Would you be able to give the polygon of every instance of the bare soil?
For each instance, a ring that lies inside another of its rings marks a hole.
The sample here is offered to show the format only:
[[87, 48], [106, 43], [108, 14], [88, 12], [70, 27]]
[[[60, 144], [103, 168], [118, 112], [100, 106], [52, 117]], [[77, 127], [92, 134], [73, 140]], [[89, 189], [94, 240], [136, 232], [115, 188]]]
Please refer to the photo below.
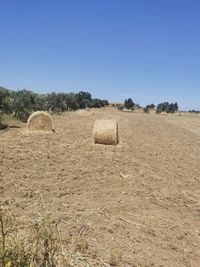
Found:
[[[24, 123], [14, 122], [14, 126], [0, 131], [0, 200], [2, 206], [9, 207], [19, 222], [26, 223], [37, 219], [43, 208], [51, 215], [53, 219], [58, 220], [62, 239], [69, 251], [74, 251], [79, 257], [74, 257], [73, 266], [116, 266], [137, 267], [142, 266], [191, 267], [200, 267], [200, 116], [187, 114], [177, 115], [163, 115], [121, 112], [116, 109], [110, 107], [105, 109], [86, 111], [68, 112], [60, 116], [53, 116], [55, 132], [49, 134], [28, 132]], [[118, 119], [119, 124], [120, 142], [118, 146], [94, 145], [92, 133], [94, 123], [97, 118], [112, 119]]]

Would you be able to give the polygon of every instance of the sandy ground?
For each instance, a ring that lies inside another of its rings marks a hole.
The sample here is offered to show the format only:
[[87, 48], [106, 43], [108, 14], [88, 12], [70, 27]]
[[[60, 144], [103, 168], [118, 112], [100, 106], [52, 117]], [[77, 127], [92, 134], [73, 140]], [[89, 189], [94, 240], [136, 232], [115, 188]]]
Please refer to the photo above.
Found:
[[[55, 132], [50, 134], [32, 133], [27, 132], [25, 124], [14, 122], [20, 128], [12, 128], [0, 131], [0, 198], [2, 206], [8, 206], [19, 222], [26, 222], [36, 219], [41, 211], [41, 205], [57, 220], [62, 233], [62, 240], [66, 240], [67, 248], [72, 249], [74, 240], [78, 240], [79, 244], [76, 250], [85, 257], [85, 265], [77, 260], [73, 266], [122, 266], [141, 267], [146, 266], [187, 267], [200, 267], [200, 115], [163, 115], [121, 112], [113, 108], [107, 108], [99, 110], [71, 112], [62, 115], [53, 117]], [[120, 143], [117, 147], [98, 145], [93, 144], [92, 132], [94, 123], [96, 118], [114, 118], [119, 120]]]

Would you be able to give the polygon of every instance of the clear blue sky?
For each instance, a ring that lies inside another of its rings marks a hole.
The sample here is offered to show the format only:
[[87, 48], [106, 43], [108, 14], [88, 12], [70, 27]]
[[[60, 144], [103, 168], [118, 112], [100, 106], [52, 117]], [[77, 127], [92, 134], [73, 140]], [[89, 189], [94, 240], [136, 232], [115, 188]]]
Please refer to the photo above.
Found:
[[106, 98], [113, 101], [121, 101], [128, 97], [132, 97], [134, 101], [144, 105], [152, 102], [157, 103], [165, 100], [170, 101], [178, 101], [182, 109], [200, 109], [200, 0], [194, 0], [0, 0], [0, 85], [14, 90], [24, 88], [39, 92], [64, 91], [75, 91], [85, 90], [91, 92], [94, 97]]

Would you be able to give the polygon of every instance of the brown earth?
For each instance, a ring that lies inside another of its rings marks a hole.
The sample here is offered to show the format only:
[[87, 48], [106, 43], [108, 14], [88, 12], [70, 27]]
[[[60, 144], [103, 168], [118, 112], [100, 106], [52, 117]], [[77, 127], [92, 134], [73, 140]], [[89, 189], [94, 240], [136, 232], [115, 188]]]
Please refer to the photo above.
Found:
[[[133, 266], [200, 267], [200, 115], [163, 115], [121, 112], [111, 107], [100, 110], [70, 112], [62, 115], [53, 117], [55, 132], [48, 134], [27, 132], [25, 123], [14, 123], [21, 128], [11, 128], [0, 131], [0, 198], [2, 206], [9, 207], [19, 222], [27, 222], [37, 219], [41, 211], [41, 200], [46, 211], [51, 214], [54, 219], [59, 221], [63, 242], [65, 239], [68, 250], [72, 251], [76, 243], [76, 252], [79, 256], [71, 260], [72, 266]], [[94, 145], [92, 135], [94, 121], [98, 118], [117, 118], [119, 122], [120, 140], [119, 147], [112, 146]]]

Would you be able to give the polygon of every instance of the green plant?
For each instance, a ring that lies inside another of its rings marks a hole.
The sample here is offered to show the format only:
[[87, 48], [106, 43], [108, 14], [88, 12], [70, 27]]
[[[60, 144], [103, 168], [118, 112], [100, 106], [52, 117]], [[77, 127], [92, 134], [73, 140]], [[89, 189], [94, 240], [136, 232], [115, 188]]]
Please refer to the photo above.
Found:
[[80, 108], [82, 109], [86, 108], [91, 101], [92, 101], [92, 97], [90, 93], [88, 92], [81, 91], [75, 95], [77, 102]]
[[146, 106], [147, 109], [154, 109], [156, 107], [153, 103], [151, 104]]
[[120, 105], [116, 108], [121, 111], [124, 109], [124, 105]]
[[[15, 218], [11, 216], [8, 212], [1, 212], [0, 217], [0, 266], [5, 267], [25, 267], [23, 266], [32, 267], [53, 267], [57, 266], [57, 258], [56, 254], [59, 250], [55, 236], [56, 229], [56, 225], [50, 222], [49, 218], [47, 219], [42, 218], [39, 222], [30, 224], [30, 225], [23, 228], [17, 225]], [[19, 233], [24, 233], [23, 238], [19, 237]]]
[[33, 107], [34, 111], [44, 111], [48, 109], [48, 104], [47, 95], [34, 94], [34, 105]]
[[176, 102], [174, 103], [164, 102], [159, 104], [158, 103], [157, 110], [158, 112], [157, 113], [165, 112], [169, 113], [173, 113], [177, 111], [178, 111], [178, 103]]
[[132, 99], [130, 98], [129, 98], [124, 101], [124, 105], [126, 109], [132, 109], [134, 106], [135, 105]]
[[33, 110], [34, 112], [35, 99], [35, 95], [30, 91], [24, 89], [15, 93], [14, 98], [13, 108], [14, 112], [14, 116], [18, 119], [24, 121], [26, 121], [30, 115]]
[[160, 114], [162, 111], [159, 109], [157, 109], [156, 112], [156, 114]]
[[144, 109], [144, 113], [149, 114], [149, 110], [146, 106]]
[[13, 93], [7, 89], [2, 87], [0, 87], [0, 112], [5, 113], [11, 113], [13, 108]]
[[[92, 98], [91, 94], [87, 92], [82, 91], [76, 94], [72, 93], [56, 93], [54, 92], [50, 94], [37, 94], [25, 89], [15, 92], [2, 87], [0, 87], [0, 116], [3, 114], [13, 114], [15, 118], [26, 122], [31, 113], [35, 111], [40, 111], [44, 110], [49, 111], [60, 114], [65, 111], [70, 110], [76, 110], [80, 108], [100, 108], [105, 106], [109, 104], [107, 100], [95, 98]], [[1, 124], [1, 117], [0, 122]]]

